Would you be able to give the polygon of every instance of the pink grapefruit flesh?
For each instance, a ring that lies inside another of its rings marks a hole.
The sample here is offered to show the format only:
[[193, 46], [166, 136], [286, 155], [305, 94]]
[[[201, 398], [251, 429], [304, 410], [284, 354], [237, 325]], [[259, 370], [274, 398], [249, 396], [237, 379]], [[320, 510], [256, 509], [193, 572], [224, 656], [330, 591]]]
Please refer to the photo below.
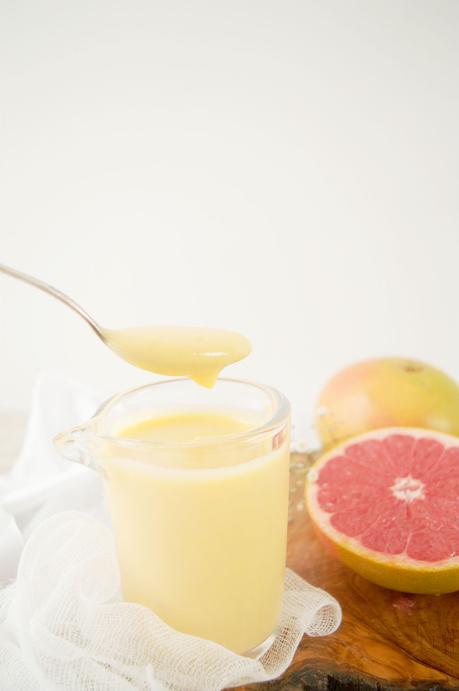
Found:
[[310, 516], [325, 541], [345, 564], [369, 580], [388, 588], [415, 593], [443, 593], [459, 590], [459, 440], [455, 437], [421, 429], [403, 428], [387, 428], [364, 434], [342, 444], [320, 458], [309, 471], [306, 489], [306, 498]]

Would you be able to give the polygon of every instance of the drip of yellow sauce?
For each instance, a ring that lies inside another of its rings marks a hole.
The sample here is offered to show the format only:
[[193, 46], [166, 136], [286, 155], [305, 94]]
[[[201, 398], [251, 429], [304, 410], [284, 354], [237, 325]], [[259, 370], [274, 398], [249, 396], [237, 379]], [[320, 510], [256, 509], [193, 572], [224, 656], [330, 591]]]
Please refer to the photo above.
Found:
[[251, 345], [247, 338], [236, 332], [218, 329], [195, 327], [161, 326], [146, 326], [104, 331], [105, 342], [111, 349], [128, 362], [140, 368], [162, 375], [187, 377], [204, 386], [211, 388], [223, 368], [246, 357], [251, 352]]

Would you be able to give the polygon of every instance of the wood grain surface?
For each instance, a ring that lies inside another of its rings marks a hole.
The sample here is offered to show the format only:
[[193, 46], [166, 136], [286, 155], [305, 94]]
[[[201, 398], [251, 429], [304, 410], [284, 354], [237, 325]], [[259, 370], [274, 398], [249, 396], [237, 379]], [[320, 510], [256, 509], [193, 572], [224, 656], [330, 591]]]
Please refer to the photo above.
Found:
[[291, 493], [291, 520], [289, 528], [288, 565], [312, 584], [323, 588], [336, 597], [343, 609], [343, 622], [336, 634], [323, 638], [304, 638], [288, 671], [278, 680], [268, 683], [246, 686], [244, 691], [338, 691], [345, 690], [374, 691], [415, 689], [424, 691], [459, 690], [459, 593], [440, 596], [409, 595], [388, 590], [372, 584], [347, 569], [327, 553], [314, 533], [303, 504], [304, 477], [313, 458], [298, 454], [292, 456]]

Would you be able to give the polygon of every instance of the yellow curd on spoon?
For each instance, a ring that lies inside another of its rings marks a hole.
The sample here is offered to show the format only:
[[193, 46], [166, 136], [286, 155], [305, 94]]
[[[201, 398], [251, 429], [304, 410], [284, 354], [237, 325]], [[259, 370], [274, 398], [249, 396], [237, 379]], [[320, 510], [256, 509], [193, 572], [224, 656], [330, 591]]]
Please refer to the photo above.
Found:
[[202, 385], [210, 388], [214, 385], [219, 373], [224, 367], [246, 357], [251, 351], [250, 343], [247, 338], [233, 331], [202, 327], [160, 326], [148, 326], [124, 328], [115, 330], [103, 327], [71, 297], [40, 279], [0, 263], [0, 272], [33, 286], [60, 301], [83, 318], [102, 341], [122, 358], [137, 367], [163, 375], [187, 377]]
[[251, 352], [250, 340], [236, 332], [226, 330], [201, 327], [163, 326], [145, 326], [111, 330], [103, 328], [102, 332], [105, 343], [123, 359], [140, 368], [162, 375], [187, 377], [204, 386], [211, 388], [223, 368], [244, 358]]

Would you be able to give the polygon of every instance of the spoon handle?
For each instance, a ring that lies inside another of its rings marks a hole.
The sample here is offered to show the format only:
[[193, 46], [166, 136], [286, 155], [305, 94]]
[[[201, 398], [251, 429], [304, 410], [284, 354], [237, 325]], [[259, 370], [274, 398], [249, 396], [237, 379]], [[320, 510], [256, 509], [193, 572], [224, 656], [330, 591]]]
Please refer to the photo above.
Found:
[[61, 301], [81, 316], [101, 339], [105, 341], [102, 329], [96, 321], [78, 304], [68, 296], [56, 288], [37, 278], [0, 263], [0, 271], [12, 277], [29, 284]]

